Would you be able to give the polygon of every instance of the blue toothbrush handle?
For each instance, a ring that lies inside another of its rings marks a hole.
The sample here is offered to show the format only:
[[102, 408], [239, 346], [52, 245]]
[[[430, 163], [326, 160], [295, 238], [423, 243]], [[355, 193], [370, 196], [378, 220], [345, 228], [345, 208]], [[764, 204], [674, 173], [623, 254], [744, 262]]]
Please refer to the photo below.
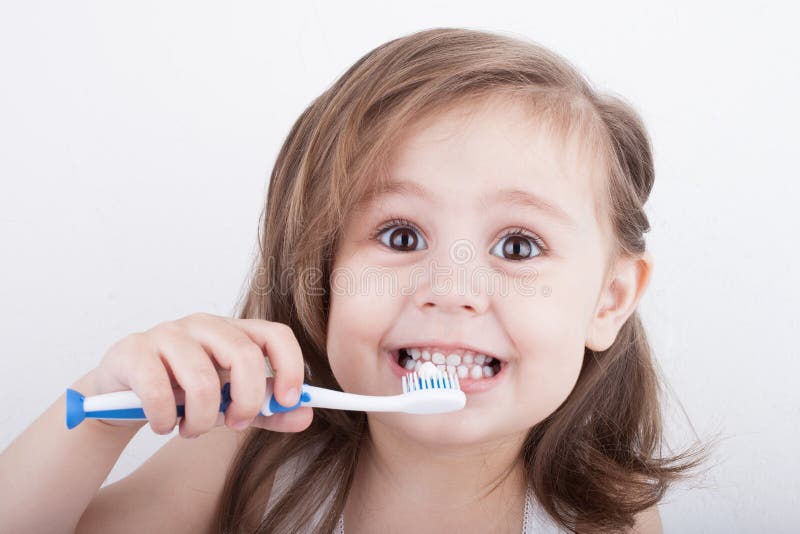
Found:
[[[141, 406], [141, 401], [132, 391], [118, 392], [90, 397], [86, 397], [74, 389], [66, 389], [66, 424], [68, 429], [72, 429], [87, 418], [100, 419], [135, 420], [146, 420], [147, 418]], [[221, 390], [221, 399], [219, 411], [224, 413], [231, 401], [230, 392], [230, 383], [225, 383]], [[183, 404], [177, 404], [176, 413], [178, 417], [184, 417], [185, 412]], [[86, 407], [87, 401], [91, 405], [95, 407]]]
[[[66, 390], [66, 424], [68, 429], [72, 429], [87, 418], [102, 419], [137, 420], [147, 420], [141, 405], [141, 400], [131, 391], [117, 392], [89, 397], [85, 397], [80, 393], [71, 389]], [[267, 380], [267, 387], [268, 398], [259, 414], [268, 416], [277, 413], [291, 411], [299, 407], [311, 398], [304, 390], [295, 406], [286, 407], [279, 404], [272, 393], [271, 381]], [[221, 399], [219, 411], [224, 413], [231, 401], [230, 390], [230, 383], [226, 381], [221, 390]], [[178, 417], [184, 417], [184, 405], [179, 403], [176, 407], [176, 413]]]

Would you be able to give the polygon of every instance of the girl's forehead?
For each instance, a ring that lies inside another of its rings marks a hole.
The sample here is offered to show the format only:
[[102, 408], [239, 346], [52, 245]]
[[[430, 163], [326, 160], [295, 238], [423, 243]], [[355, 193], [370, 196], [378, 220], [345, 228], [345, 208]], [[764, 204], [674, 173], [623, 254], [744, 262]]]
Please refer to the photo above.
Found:
[[557, 128], [520, 107], [517, 103], [500, 101], [477, 107], [457, 108], [416, 123], [413, 129], [408, 130], [388, 154], [384, 168], [365, 201], [371, 205], [389, 198], [411, 198], [434, 205], [446, 202], [477, 202], [483, 206], [502, 203], [530, 207], [564, 225], [576, 227], [594, 208], [604, 175], [597, 152], [584, 131], [576, 129], [562, 136]]

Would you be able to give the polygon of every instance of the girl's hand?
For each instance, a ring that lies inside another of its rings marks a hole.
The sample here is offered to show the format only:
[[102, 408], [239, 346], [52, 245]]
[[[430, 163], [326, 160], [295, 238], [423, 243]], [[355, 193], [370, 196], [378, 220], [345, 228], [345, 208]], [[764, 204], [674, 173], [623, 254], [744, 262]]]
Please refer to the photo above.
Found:
[[[304, 376], [304, 362], [300, 347], [292, 330], [286, 324], [258, 319], [235, 319], [203, 313], [196, 313], [177, 320], [161, 323], [144, 332], [134, 333], [123, 338], [110, 347], [97, 368], [93, 370], [96, 390], [91, 395], [132, 389], [142, 401], [143, 410], [148, 420], [97, 420], [112, 426], [143, 426], [148, 423], [156, 434], [169, 434], [177, 422], [176, 404], [184, 404], [184, 414], [178, 427], [181, 437], [195, 437], [223, 424], [240, 431], [251, 425], [275, 431], [292, 432], [303, 430], [310, 424], [313, 416], [311, 408], [306, 407], [266, 417], [258, 414], [265, 400], [267, 371], [265, 354], [274, 373], [276, 400], [286, 407], [297, 404]], [[221, 387], [226, 381], [230, 382], [231, 401], [224, 414], [219, 411]]]

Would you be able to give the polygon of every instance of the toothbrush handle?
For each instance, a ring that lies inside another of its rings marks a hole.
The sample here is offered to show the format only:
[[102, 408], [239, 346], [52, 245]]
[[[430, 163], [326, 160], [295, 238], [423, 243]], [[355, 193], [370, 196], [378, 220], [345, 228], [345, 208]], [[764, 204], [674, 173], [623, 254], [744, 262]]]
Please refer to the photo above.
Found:
[[[67, 389], [66, 394], [66, 423], [68, 429], [72, 429], [85, 419], [147, 420], [147, 418], [143, 410], [141, 399], [132, 391], [121, 391], [85, 397], [75, 390]], [[224, 413], [231, 401], [230, 392], [230, 383], [225, 383], [221, 390], [221, 402], [218, 410]], [[176, 404], [176, 413], [178, 417], [184, 417], [184, 404]]]
[[[273, 393], [273, 380], [270, 376], [266, 381], [266, 399], [258, 415], [269, 416], [278, 413], [291, 411], [303, 406], [356, 411], [424, 413], [441, 413], [463, 408], [465, 401], [464, 393], [459, 390], [460, 398], [454, 399], [452, 395], [443, 399], [431, 390], [432, 398], [415, 394], [415, 405], [407, 393], [388, 396], [377, 396], [354, 394], [303, 384], [299, 401], [293, 406], [286, 407], [278, 403]], [[74, 428], [86, 418], [109, 419], [146, 420], [140, 398], [132, 391], [122, 391], [86, 397], [71, 389], [66, 390], [66, 423], [68, 429]], [[226, 382], [221, 391], [221, 400], [219, 411], [224, 413], [231, 401], [230, 390], [230, 383]], [[184, 417], [184, 404], [177, 404], [176, 411], [178, 417]], [[419, 407], [421, 401], [425, 406]]]
[[274, 395], [273, 383], [275, 379], [268, 377], [266, 381], [266, 399], [259, 413], [260, 415], [269, 416], [280, 413], [292, 411], [302, 406], [306, 406], [311, 399], [308, 389], [320, 389], [306, 384], [302, 385], [300, 398], [294, 406], [284, 406], [278, 403]]
[[[66, 396], [66, 422], [68, 430], [75, 427], [86, 418], [102, 419], [147, 420], [143, 410], [141, 399], [132, 391], [121, 391], [85, 397], [75, 390], [67, 389]], [[284, 407], [277, 402], [273, 394], [273, 379], [269, 377], [266, 381], [266, 393], [267, 399], [259, 414], [267, 416], [282, 412], [294, 410], [302, 405], [304, 400], [309, 400], [309, 395], [304, 391], [296, 405], [289, 407]], [[224, 413], [231, 401], [230, 390], [230, 383], [226, 381], [221, 390], [221, 399], [219, 411]], [[176, 404], [176, 413], [178, 417], [184, 417], [184, 404]], [[179, 390], [178, 396], [183, 397], [183, 392]]]

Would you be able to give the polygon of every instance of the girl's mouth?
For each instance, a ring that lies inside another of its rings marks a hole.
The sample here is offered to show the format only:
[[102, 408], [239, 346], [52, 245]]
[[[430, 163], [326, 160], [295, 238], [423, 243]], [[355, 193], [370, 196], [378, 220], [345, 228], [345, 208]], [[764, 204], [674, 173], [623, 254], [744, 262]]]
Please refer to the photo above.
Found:
[[396, 376], [403, 376], [418, 369], [426, 361], [430, 361], [445, 373], [453, 373], [457, 375], [462, 390], [466, 393], [475, 393], [487, 391], [497, 385], [505, 374], [508, 363], [504, 361], [468, 350], [456, 349], [441, 350], [434, 347], [409, 347], [385, 351], [390, 362], [392, 370]]

